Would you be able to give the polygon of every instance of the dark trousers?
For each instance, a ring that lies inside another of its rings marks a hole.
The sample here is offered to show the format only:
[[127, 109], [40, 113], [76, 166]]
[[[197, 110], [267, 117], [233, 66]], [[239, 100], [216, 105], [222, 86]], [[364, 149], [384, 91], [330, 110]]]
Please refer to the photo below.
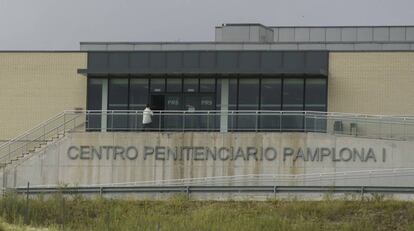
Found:
[[146, 123], [148, 124], [142, 124], [142, 127], [143, 131], [150, 131], [151, 129], [151, 123]]

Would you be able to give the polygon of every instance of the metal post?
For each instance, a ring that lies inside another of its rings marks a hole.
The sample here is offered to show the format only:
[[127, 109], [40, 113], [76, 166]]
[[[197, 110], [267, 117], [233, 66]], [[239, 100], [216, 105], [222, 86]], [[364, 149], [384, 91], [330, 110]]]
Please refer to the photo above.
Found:
[[209, 127], [210, 115], [210, 111], [208, 111], [207, 114], [207, 131], [211, 130], [209, 129], [210, 125]]
[[361, 186], [361, 193], [360, 194], [362, 198], [364, 195], [364, 186]]
[[307, 112], [305, 111], [303, 116], [304, 118], [304, 132], [307, 132]]
[[258, 122], [259, 116], [258, 115], [258, 111], [256, 111], [255, 114], [256, 115], [255, 122], [255, 132], [258, 132]]
[[29, 223], [29, 190], [30, 184], [28, 181], [27, 185], [26, 196], [26, 205], [25, 218], [25, 222], [24, 222], [27, 226]]
[[182, 130], [184, 133], [185, 127], [185, 110], [182, 115]]
[[231, 125], [232, 131], [236, 130], [233, 128], [235, 127], [234, 124], [234, 111], [231, 111]]
[[158, 130], [160, 133], [161, 129], [161, 124], [162, 118], [161, 120], [162, 115], [162, 111], [160, 111], [159, 115], [159, 119]]
[[115, 131], [113, 126], [114, 116], [114, 111], [111, 111], [111, 128], [109, 128], [113, 131]]
[[280, 116], [279, 121], [279, 132], [282, 132], [282, 126], [283, 112], [279, 112], [279, 118]]
[[139, 130], [138, 129], [138, 111], [135, 111], [135, 131]]

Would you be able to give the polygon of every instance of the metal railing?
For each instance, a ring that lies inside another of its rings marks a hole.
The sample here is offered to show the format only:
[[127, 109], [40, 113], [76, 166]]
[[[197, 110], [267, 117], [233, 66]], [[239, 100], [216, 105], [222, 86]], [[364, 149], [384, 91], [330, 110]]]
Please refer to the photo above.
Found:
[[[276, 184], [285, 186], [293, 184], [298, 185], [328, 185], [340, 182], [341, 184], [352, 185], [358, 183], [363, 183], [367, 186], [381, 184], [386, 179], [394, 180], [399, 179], [399, 186], [407, 186], [414, 187], [410, 182], [405, 182], [401, 185], [404, 178], [414, 177], [414, 168], [392, 168], [390, 169], [377, 169], [361, 170], [337, 172], [324, 172], [289, 174], [255, 174], [239, 175], [213, 176], [186, 178], [160, 179], [141, 181], [93, 184], [66, 184], [67, 187], [125, 187], [134, 186], [147, 187], [170, 186], [215, 186], [238, 185], [250, 186], [263, 185], [272, 185]], [[57, 184], [49, 184], [47, 185], [32, 185], [32, 187], [39, 188], [57, 188], [61, 186]]]
[[0, 146], [0, 167], [12, 162], [12, 161], [24, 156], [24, 155], [41, 147], [56, 138], [64, 134], [69, 131], [73, 131], [79, 129], [84, 131], [85, 121], [85, 114], [81, 112], [79, 113], [75, 111], [71, 111], [69, 112], [63, 112], [53, 117], [33, 128], [29, 130], [15, 138], [5, 143]]
[[66, 111], [57, 115], [19, 136], [0, 146], [0, 167], [32, 151], [56, 137], [63, 135], [67, 132], [104, 131], [133, 131], [182, 132], [189, 131], [212, 132], [315, 132], [373, 138], [404, 140], [414, 140], [414, 116], [389, 116], [307, 111], [153, 111], [152, 122], [149, 126], [144, 128], [142, 124], [142, 111], [102, 111], [86, 110], [84, 111]]
[[41, 194], [52, 194], [56, 193], [69, 194], [97, 194], [101, 195], [105, 194], [142, 193], [184, 193], [188, 195], [198, 193], [220, 193], [218, 194], [227, 193], [239, 194], [244, 193], [255, 194], [259, 193], [274, 194], [274, 195], [282, 193], [338, 193], [342, 194], [349, 193], [356, 193], [362, 196], [365, 194], [387, 193], [392, 194], [414, 194], [414, 187], [375, 186], [298, 186], [274, 185], [238, 186], [227, 186], [223, 185], [219, 186], [200, 186], [182, 185], [180, 186], [133, 186], [113, 187], [109, 186], [101, 187], [53, 187], [49, 188], [33, 187], [21, 187], [10, 190], [20, 194], [32, 195]]
[[414, 139], [414, 116], [390, 116], [342, 113], [321, 112], [313, 111], [153, 111], [152, 122], [149, 126], [144, 128], [142, 124], [142, 111], [84, 111], [87, 120], [86, 131], [189, 131], [254, 132], [318, 132], [356, 136], [360, 137], [405, 140]]

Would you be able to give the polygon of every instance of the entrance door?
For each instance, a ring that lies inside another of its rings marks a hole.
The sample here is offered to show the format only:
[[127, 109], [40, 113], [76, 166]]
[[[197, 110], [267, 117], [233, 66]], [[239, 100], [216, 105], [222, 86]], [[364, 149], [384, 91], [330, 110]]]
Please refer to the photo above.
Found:
[[163, 95], [152, 95], [151, 98], [151, 104], [150, 106], [152, 110], [164, 110], [165, 108], [165, 96]]
[[[161, 111], [165, 110], [165, 96], [163, 95], [152, 95], [151, 98], [151, 102], [150, 106], [153, 111]], [[162, 125], [163, 118], [159, 118], [163, 115], [158, 114], [160, 113], [155, 112], [152, 118], [152, 121], [151, 128], [156, 130], [157, 129], [162, 128], [163, 123]]]

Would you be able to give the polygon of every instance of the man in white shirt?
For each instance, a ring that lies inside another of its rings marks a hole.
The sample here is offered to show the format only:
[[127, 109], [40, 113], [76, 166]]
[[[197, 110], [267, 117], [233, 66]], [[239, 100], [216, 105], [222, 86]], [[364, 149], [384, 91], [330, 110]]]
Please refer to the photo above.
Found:
[[149, 104], [147, 104], [145, 110], [144, 108], [143, 115], [142, 126], [144, 130], [149, 130], [150, 126], [152, 122], [151, 116], [152, 118], [153, 114], [153, 113], [151, 109], [150, 108]]

